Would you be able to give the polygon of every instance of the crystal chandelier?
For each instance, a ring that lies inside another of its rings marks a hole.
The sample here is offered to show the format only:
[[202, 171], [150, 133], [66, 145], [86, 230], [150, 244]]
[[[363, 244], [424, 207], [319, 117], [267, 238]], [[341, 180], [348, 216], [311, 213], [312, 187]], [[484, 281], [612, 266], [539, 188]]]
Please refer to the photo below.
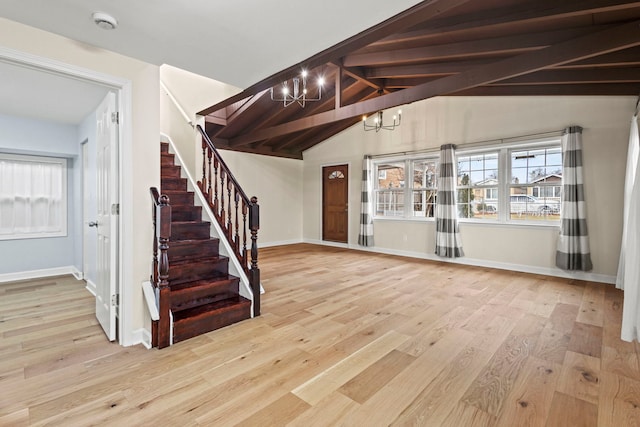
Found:
[[367, 116], [363, 116], [363, 120], [364, 130], [367, 131], [375, 130], [377, 132], [382, 129], [389, 130], [393, 130], [400, 125], [401, 121], [401, 117], [402, 111], [398, 110], [398, 114], [393, 116], [393, 123], [385, 125], [383, 123], [383, 112], [381, 109], [372, 115], [373, 119], [371, 124], [367, 122], [368, 118]]
[[320, 101], [322, 94], [322, 88], [324, 81], [322, 77], [319, 77], [317, 81], [317, 90], [318, 88], [317, 96], [312, 98], [308, 97], [307, 80], [308, 72], [304, 69], [299, 77], [294, 77], [292, 80], [292, 91], [289, 87], [289, 81], [283, 81], [281, 91], [279, 98], [274, 92], [274, 88], [270, 88], [271, 98], [273, 101], [282, 102], [284, 107], [296, 102], [302, 107], [305, 107], [306, 102], [315, 101]]

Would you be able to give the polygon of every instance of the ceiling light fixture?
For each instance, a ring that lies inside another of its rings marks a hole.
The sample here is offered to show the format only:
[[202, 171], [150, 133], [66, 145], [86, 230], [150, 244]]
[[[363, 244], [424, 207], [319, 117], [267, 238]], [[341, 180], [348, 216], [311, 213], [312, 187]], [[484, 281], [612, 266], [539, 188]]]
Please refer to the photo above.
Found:
[[106, 13], [102, 12], [93, 12], [92, 16], [94, 23], [100, 28], [106, 30], [112, 30], [117, 28], [118, 24], [117, 20], [112, 16]]
[[306, 102], [315, 101], [319, 101], [322, 96], [322, 89], [324, 82], [323, 78], [319, 77], [317, 81], [317, 95], [313, 97], [308, 97], [307, 80], [308, 73], [306, 70], [302, 70], [300, 76], [292, 78], [292, 91], [290, 90], [288, 81], [284, 81], [281, 88], [280, 97], [274, 94], [274, 87], [270, 89], [271, 98], [273, 101], [282, 102], [284, 107], [296, 102], [302, 107], [305, 107]]
[[383, 112], [381, 109], [372, 115], [373, 119], [373, 124], [367, 123], [367, 116], [363, 116], [363, 120], [364, 130], [367, 131], [375, 130], [377, 132], [382, 129], [387, 130], [393, 130], [400, 125], [402, 112], [400, 109], [397, 114], [393, 116], [393, 124], [383, 125]]

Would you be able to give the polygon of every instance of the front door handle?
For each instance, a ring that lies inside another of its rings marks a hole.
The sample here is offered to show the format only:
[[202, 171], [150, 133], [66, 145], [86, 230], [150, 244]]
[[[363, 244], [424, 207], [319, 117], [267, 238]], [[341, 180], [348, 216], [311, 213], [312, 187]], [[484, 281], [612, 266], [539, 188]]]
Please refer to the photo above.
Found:
[[88, 223], [88, 226], [91, 227], [98, 227], [98, 223], [96, 221], [92, 221]]

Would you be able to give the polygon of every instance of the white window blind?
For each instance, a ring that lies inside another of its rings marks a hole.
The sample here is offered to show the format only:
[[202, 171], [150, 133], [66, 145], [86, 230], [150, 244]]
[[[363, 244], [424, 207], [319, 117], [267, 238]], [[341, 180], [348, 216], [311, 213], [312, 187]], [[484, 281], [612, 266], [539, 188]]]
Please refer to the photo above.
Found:
[[67, 234], [67, 166], [66, 159], [60, 158], [5, 154], [0, 153], [0, 240], [64, 236]]

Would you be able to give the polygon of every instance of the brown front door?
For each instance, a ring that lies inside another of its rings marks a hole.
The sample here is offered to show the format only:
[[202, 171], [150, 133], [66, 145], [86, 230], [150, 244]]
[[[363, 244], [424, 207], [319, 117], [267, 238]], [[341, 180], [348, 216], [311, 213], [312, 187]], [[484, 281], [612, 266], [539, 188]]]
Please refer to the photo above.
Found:
[[323, 167], [323, 240], [348, 243], [348, 165], [338, 165], [334, 166]]

